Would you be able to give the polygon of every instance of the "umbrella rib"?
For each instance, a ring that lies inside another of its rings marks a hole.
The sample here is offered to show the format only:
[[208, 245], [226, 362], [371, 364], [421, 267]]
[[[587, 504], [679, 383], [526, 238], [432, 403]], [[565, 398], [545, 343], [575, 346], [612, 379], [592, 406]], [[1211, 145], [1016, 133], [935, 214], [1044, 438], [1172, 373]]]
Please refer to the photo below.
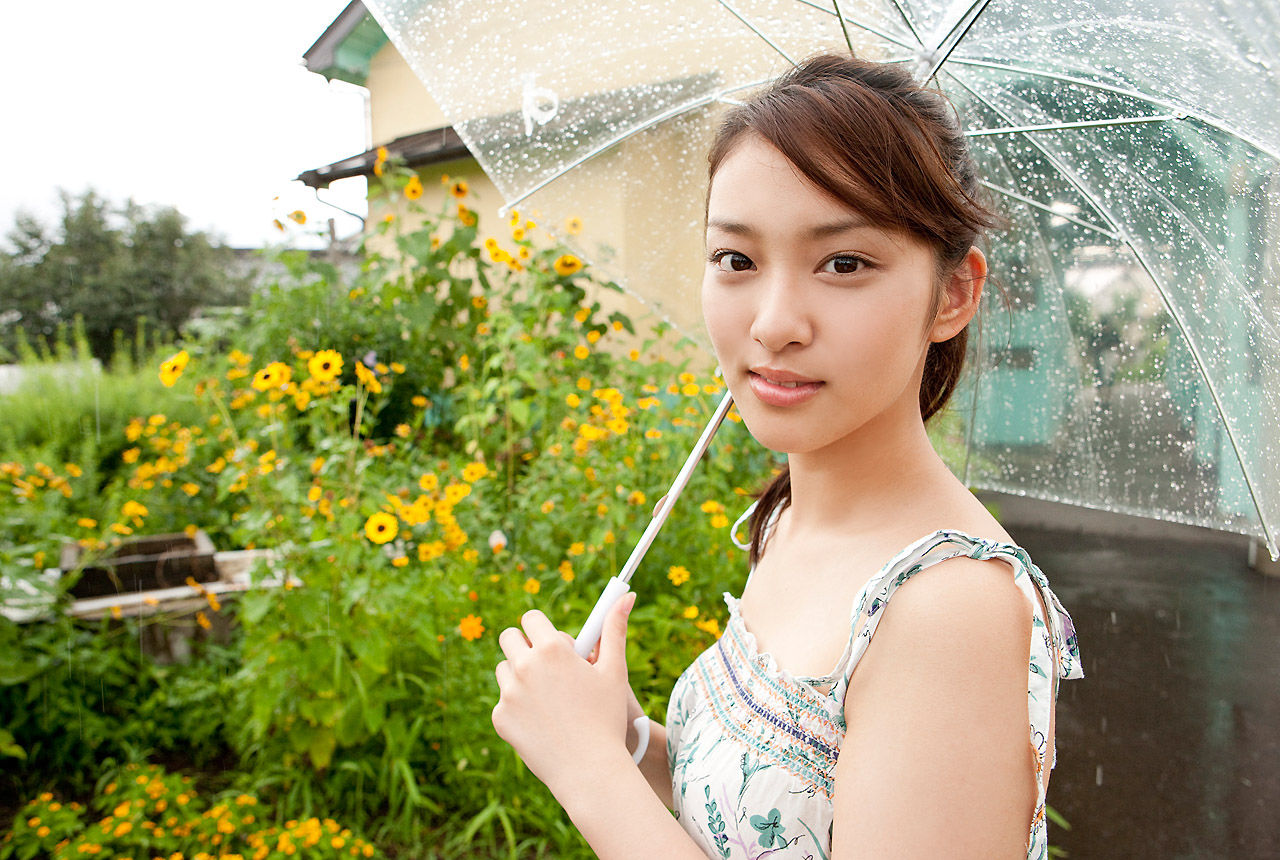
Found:
[[[1193, 338], [1189, 336], [1187, 324], [1162, 285], [1153, 268], [1137, 245], [1122, 227], [1121, 223], [1105, 202], [1098, 198], [1072, 170], [1038, 141], [1034, 135], [1024, 135], [1025, 139], [1046, 158], [1062, 177], [1074, 187], [1116, 231], [1117, 240], [1127, 246], [1158, 292], [1184, 340], [1207, 388], [1228, 439], [1231, 445], [1263, 530], [1270, 545], [1275, 546], [1277, 541], [1269, 526], [1252, 477], [1231, 424], [1228, 420], [1216, 385], [1207, 372], [1206, 362]], [[982, 98], [961, 78], [952, 71], [952, 76], [958, 84], [982, 101], [1003, 119], [1010, 120], [1001, 108]]]
[[931, 63], [926, 74], [921, 79], [927, 81], [932, 78], [960, 44], [989, 4], [990, 0], [974, 0], [943, 37], [936, 46], [929, 50], [927, 57]]
[[977, 137], [1006, 134], [1074, 129], [1108, 127], [1123, 125], [1131, 125], [1149, 122], [1160, 122], [1187, 119], [1187, 114], [1163, 114], [1151, 116], [1142, 116], [1124, 117], [1106, 120], [1084, 121], [1017, 126], [965, 131], [966, 137]]
[[915, 40], [918, 46], [923, 46], [923, 41], [911, 18], [901, 4], [899, 0], [891, 0], [893, 6], [901, 18]]
[[844, 15], [838, 11], [834, 13], [828, 8], [810, 0], [796, 0], [796, 2], [828, 15], [837, 15], [841, 20], [841, 26], [848, 22], [869, 33], [899, 47], [912, 50], [918, 49], [918, 45], [905, 41], [899, 37], [871, 25], [854, 17]]
[[1132, 98], [1168, 110], [1185, 118], [1194, 119], [1234, 137], [1280, 162], [1280, 149], [1247, 133], [1231, 127], [1224, 122], [1166, 99], [1129, 88], [1047, 71], [1004, 63], [966, 58], [951, 58], [948, 63], [956, 65], [972, 66], [1023, 75], [1047, 78], [1065, 83], [1074, 84]]
[[776, 52], [789, 62], [794, 67], [798, 67], [799, 63], [789, 55], [751, 22], [725, 0], [718, 0], [721, 6], [731, 13], [746, 27], [760, 38]]
[[985, 180], [979, 180], [983, 186], [1002, 195], [1012, 199], [1100, 234], [1115, 241], [1123, 241], [1122, 236], [1114, 231], [1090, 222], [1056, 210], [1050, 206], [1014, 191]]
[[839, 0], [832, 0], [835, 14], [840, 25], [847, 46], [849, 50], [850, 55], [854, 55], [854, 49], [851, 37], [844, 17], [839, 6]]

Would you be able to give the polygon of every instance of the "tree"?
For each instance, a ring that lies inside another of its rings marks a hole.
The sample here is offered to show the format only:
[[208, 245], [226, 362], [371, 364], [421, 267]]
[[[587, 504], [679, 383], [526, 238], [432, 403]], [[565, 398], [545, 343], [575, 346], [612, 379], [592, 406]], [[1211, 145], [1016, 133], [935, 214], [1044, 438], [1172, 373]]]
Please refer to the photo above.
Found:
[[249, 293], [248, 283], [231, 275], [232, 253], [202, 232], [188, 231], [185, 218], [173, 207], [147, 208], [130, 201], [116, 209], [90, 189], [77, 197], [60, 191], [62, 213], [56, 230], [27, 214], [19, 214], [7, 237], [9, 248], [0, 258], [0, 351], [15, 352], [20, 337], [39, 347], [54, 349], [63, 332], [80, 319], [93, 356], [105, 362], [111, 359], [119, 334], [131, 339], [141, 326], [163, 338], [176, 338], [184, 325], [200, 307], [245, 304]]

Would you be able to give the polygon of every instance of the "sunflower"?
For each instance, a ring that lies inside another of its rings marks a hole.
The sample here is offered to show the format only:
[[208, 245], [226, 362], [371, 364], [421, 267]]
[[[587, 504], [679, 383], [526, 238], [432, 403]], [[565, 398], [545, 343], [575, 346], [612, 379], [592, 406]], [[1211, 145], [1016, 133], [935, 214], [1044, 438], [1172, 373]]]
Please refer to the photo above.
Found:
[[374, 373], [366, 367], [363, 363], [358, 362], [355, 366], [356, 375], [359, 382], [365, 386], [370, 392], [376, 394], [381, 393], [382, 389], [381, 384]]
[[456, 198], [461, 199], [467, 196], [469, 192], [469, 186], [465, 180], [455, 180], [450, 187], [450, 194]]
[[384, 544], [394, 539], [398, 534], [398, 522], [395, 516], [384, 512], [379, 512], [370, 516], [366, 522], [364, 529], [366, 537], [375, 544]]
[[264, 392], [281, 387], [288, 384], [291, 378], [292, 372], [291, 368], [281, 362], [273, 362], [256, 373], [252, 382], [252, 386], [256, 391]]
[[564, 276], [569, 276], [577, 272], [582, 269], [583, 265], [582, 261], [574, 255], [568, 254], [559, 256], [554, 262], [553, 267], [557, 275]]
[[343, 365], [343, 359], [340, 353], [334, 350], [320, 350], [308, 360], [308, 370], [313, 379], [319, 382], [328, 382], [334, 380], [340, 375]]
[[185, 350], [181, 350], [161, 363], [159, 374], [160, 379], [165, 387], [172, 387], [183, 372], [189, 361], [189, 353]]
[[414, 201], [418, 200], [423, 194], [423, 188], [421, 180], [419, 176], [415, 173], [409, 180], [404, 189], [404, 193], [407, 199]]

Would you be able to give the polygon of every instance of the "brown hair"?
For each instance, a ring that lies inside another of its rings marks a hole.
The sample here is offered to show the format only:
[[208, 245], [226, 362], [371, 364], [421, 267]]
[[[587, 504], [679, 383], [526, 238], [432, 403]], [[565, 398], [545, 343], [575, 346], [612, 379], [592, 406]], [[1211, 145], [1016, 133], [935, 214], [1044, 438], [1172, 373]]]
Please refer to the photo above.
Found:
[[[936, 305], [941, 306], [945, 281], [987, 229], [999, 221], [984, 201], [975, 166], [953, 107], [940, 92], [920, 85], [904, 65], [875, 63], [848, 56], [819, 55], [795, 67], [749, 101], [730, 110], [708, 153], [710, 178], [745, 135], [756, 135], [782, 153], [811, 183], [876, 223], [911, 234], [935, 249], [938, 265]], [[956, 388], [965, 359], [967, 327], [953, 338], [929, 345], [919, 396], [922, 417], [926, 421], [943, 408]], [[791, 503], [789, 471], [785, 467], [760, 494], [750, 529], [750, 561], [754, 565], [761, 555], [765, 526], [775, 512]]]

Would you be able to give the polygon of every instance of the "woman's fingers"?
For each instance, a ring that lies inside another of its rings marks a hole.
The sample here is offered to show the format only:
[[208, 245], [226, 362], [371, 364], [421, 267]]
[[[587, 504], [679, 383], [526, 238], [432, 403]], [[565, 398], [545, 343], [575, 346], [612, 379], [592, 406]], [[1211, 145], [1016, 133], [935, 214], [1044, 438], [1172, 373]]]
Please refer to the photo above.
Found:
[[530, 643], [521, 630], [513, 627], [504, 629], [499, 635], [498, 642], [503, 653], [508, 659], [513, 659], [520, 653], [530, 647]]
[[535, 647], [547, 643], [558, 640], [562, 638], [560, 633], [543, 612], [536, 609], [525, 612], [521, 619], [521, 625], [530, 643]]

